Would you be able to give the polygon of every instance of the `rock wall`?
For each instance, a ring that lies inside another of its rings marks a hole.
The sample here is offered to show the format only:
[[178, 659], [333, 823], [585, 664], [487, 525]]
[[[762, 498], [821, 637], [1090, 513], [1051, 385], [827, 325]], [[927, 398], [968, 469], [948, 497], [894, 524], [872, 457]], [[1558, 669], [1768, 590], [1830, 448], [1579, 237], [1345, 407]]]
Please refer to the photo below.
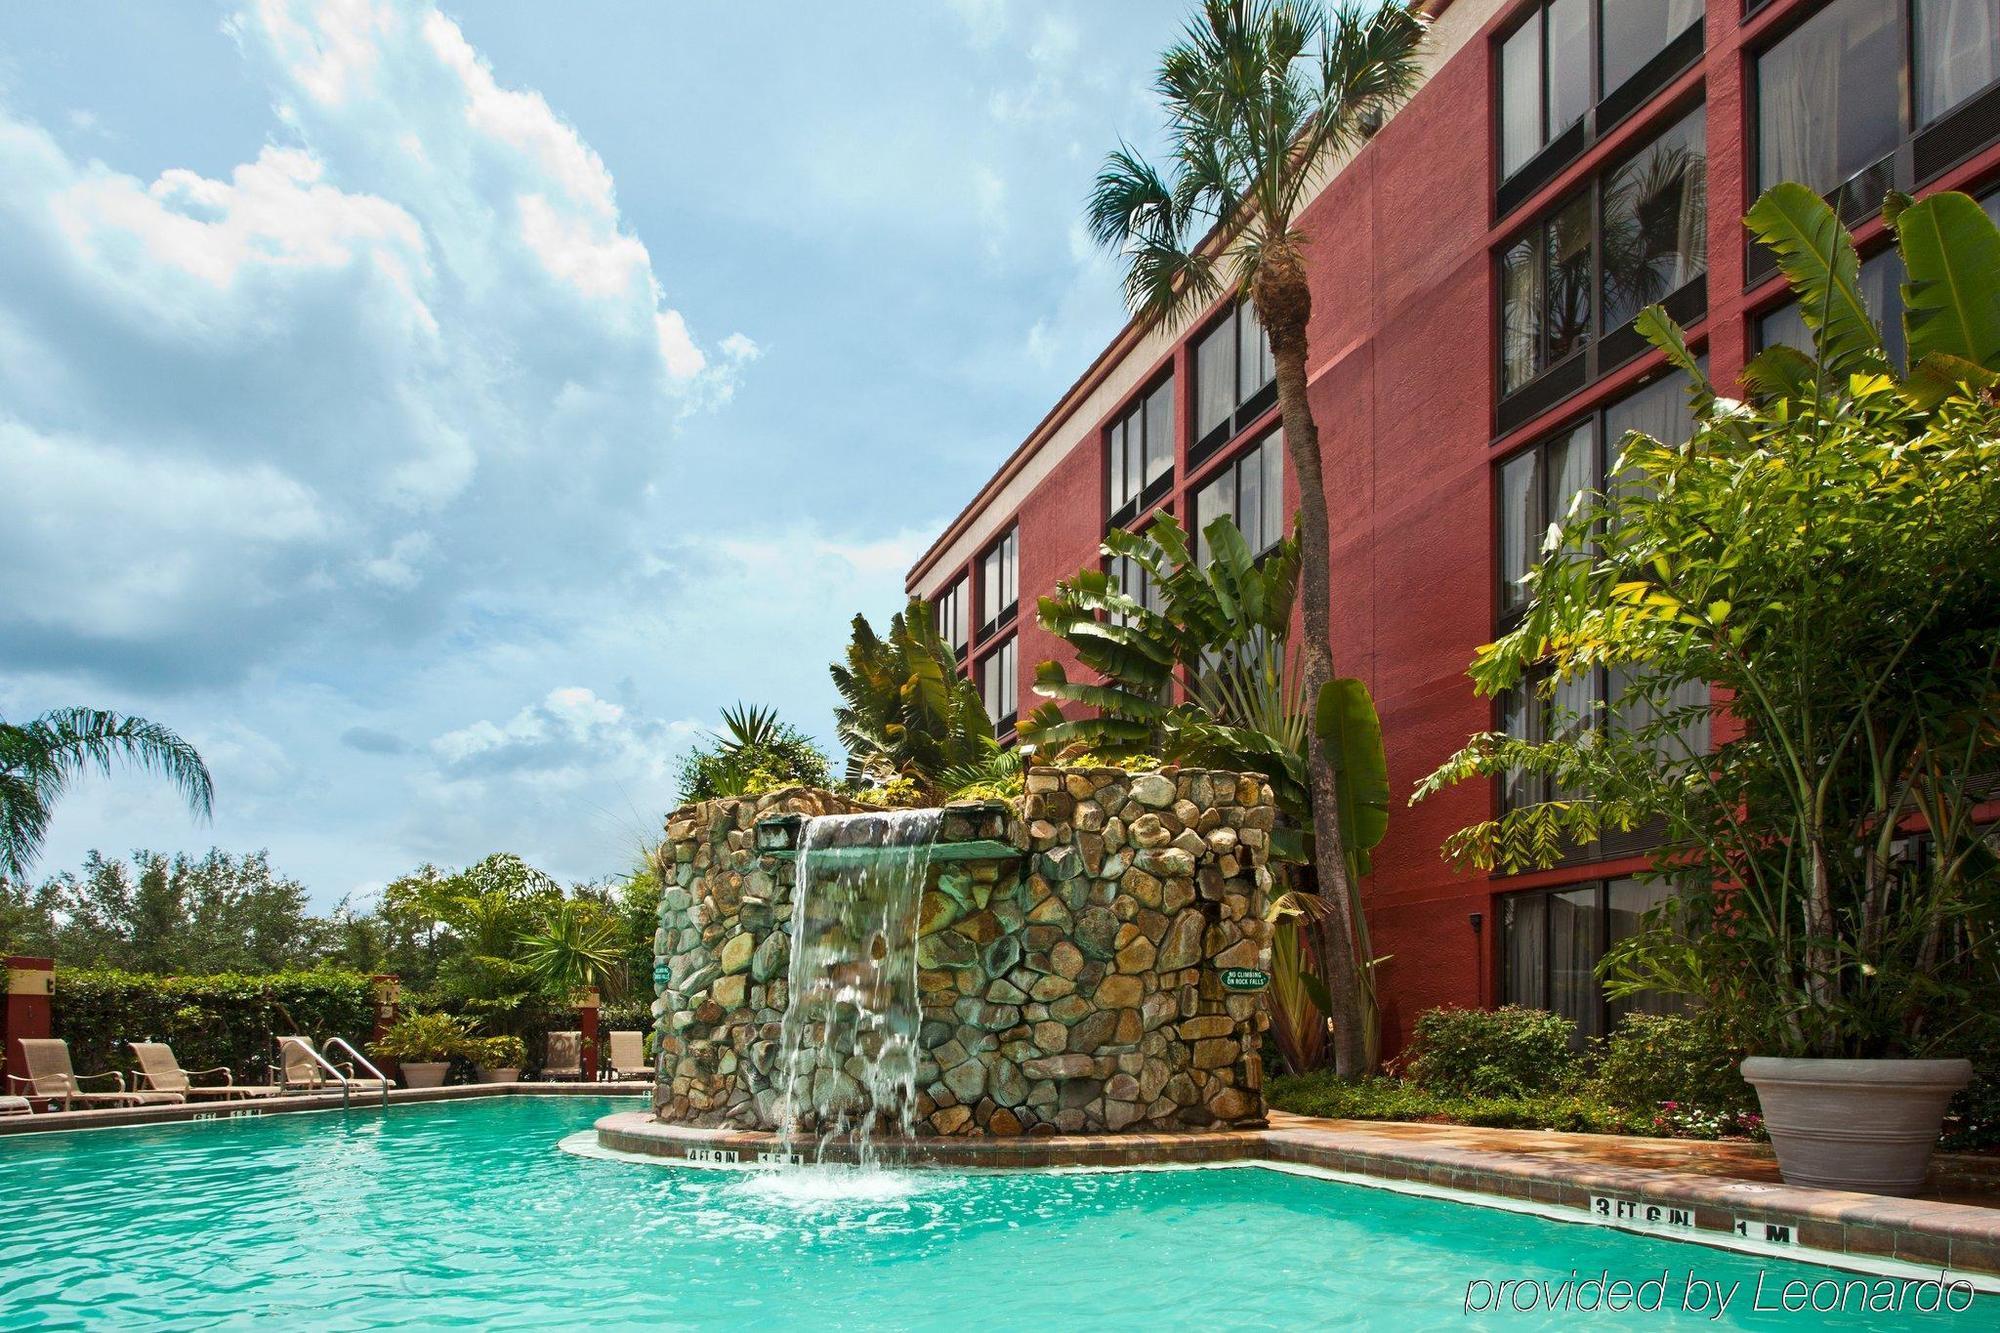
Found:
[[[1256, 775], [1197, 770], [1135, 774], [1116, 768], [1033, 768], [1017, 810], [988, 804], [945, 808], [939, 842], [1005, 844], [1010, 854], [933, 861], [921, 895], [917, 951], [922, 1053], [914, 1111], [920, 1134], [1002, 1135], [1206, 1128], [1260, 1123], [1264, 1114], [1259, 1046], [1267, 1022], [1262, 995], [1225, 988], [1226, 969], [1269, 970], [1266, 849], [1275, 814], [1269, 787]], [[713, 801], [674, 812], [666, 826], [673, 866], [656, 937], [660, 1073], [655, 1105], [662, 1120], [696, 1125], [775, 1129], [778, 1094], [772, 1076], [786, 1002], [794, 866], [787, 856], [790, 816], [845, 813], [857, 808], [828, 793], [797, 789], [761, 797]]]

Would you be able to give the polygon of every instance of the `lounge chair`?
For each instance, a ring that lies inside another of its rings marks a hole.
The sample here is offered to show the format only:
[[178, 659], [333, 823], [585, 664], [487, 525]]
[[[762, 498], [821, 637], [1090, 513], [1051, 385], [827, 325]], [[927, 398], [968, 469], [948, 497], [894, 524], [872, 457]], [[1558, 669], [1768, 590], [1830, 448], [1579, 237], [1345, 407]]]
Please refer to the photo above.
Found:
[[546, 1056], [541, 1075], [546, 1079], [568, 1078], [581, 1079], [582, 1035], [580, 1031], [552, 1031], [547, 1034]]
[[32, 1112], [32, 1103], [25, 1097], [14, 1095], [0, 1095], [0, 1115], [28, 1114]]
[[287, 1092], [321, 1092], [342, 1089], [342, 1080], [327, 1073], [329, 1063], [343, 1075], [348, 1092], [380, 1093], [394, 1084], [372, 1077], [357, 1077], [352, 1062], [329, 1062], [318, 1052], [309, 1039], [298, 1035], [278, 1037], [280, 1064], [271, 1068], [279, 1077], [281, 1090]]
[[[123, 1075], [115, 1070], [80, 1076], [73, 1071], [68, 1045], [64, 1039], [24, 1039], [19, 1040], [26, 1075], [7, 1075], [9, 1087], [20, 1086], [31, 1099], [48, 1101], [66, 1110], [75, 1107], [179, 1104], [187, 1100], [176, 1092], [127, 1090]], [[108, 1079], [114, 1087], [107, 1091], [85, 1091], [83, 1083]]]
[[606, 1075], [615, 1080], [631, 1076], [643, 1076], [651, 1073], [651, 1069], [644, 1055], [644, 1037], [642, 1032], [615, 1030], [609, 1033]]
[[[156, 1091], [178, 1093], [187, 1098], [225, 1100], [275, 1096], [282, 1090], [274, 1086], [238, 1085], [233, 1082], [233, 1074], [227, 1066], [191, 1071], [181, 1068], [169, 1045], [162, 1042], [129, 1042], [140, 1068], [135, 1072], [135, 1086], [141, 1081]], [[193, 1082], [194, 1075], [212, 1076], [218, 1074], [223, 1078], [220, 1084], [199, 1085]]]

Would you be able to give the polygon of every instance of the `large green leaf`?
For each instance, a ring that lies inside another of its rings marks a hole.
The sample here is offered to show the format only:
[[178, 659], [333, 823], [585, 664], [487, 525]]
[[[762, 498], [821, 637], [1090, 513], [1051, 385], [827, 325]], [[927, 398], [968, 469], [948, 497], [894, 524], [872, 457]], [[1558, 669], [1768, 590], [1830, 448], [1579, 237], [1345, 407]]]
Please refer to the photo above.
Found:
[[1821, 362], [1837, 374], [1887, 372], [1880, 336], [1859, 287], [1859, 263], [1850, 237], [1827, 202], [1803, 184], [1783, 181], [1765, 192], [1745, 217], [1746, 226], [1773, 252], [1798, 299], [1801, 315], [1814, 336]]
[[1370, 853], [1386, 834], [1390, 792], [1379, 717], [1365, 684], [1356, 678], [1335, 678], [1322, 688], [1315, 711], [1315, 724], [1320, 738], [1337, 757], [1340, 769], [1340, 817], [1343, 840], [1362, 874], [1370, 869]]
[[2000, 370], [2000, 230], [1975, 200], [1960, 193], [1946, 191], [1901, 208], [1894, 223], [1907, 275], [1903, 288], [1905, 328], [1910, 360], [1914, 365], [1933, 352], [1991, 370]]

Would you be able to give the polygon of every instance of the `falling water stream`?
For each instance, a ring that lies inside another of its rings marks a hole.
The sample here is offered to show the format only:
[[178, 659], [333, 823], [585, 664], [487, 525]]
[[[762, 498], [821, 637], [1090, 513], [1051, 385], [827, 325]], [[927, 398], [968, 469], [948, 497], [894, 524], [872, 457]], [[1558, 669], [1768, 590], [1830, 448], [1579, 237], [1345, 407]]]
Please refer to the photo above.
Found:
[[798, 1152], [807, 1135], [815, 1136], [818, 1150], [804, 1156], [818, 1160], [833, 1140], [851, 1141], [860, 1167], [877, 1166], [877, 1132], [912, 1135], [919, 1060], [920, 1007], [916, 955], [920, 902], [942, 811], [925, 809], [810, 818], [800, 829], [793, 896], [788, 994], [776, 1066], [779, 1126], [786, 1153]]

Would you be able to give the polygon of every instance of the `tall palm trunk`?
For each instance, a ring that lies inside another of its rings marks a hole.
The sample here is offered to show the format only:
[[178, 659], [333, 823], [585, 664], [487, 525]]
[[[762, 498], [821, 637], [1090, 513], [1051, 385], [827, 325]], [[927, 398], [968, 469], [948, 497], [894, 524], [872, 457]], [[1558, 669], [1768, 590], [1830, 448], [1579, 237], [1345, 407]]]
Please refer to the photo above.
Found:
[[[1273, 352], [1278, 400], [1288, 454], [1300, 491], [1303, 686], [1308, 709], [1314, 709], [1324, 686], [1332, 679], [1330, 529], [1316, 427], [1308, 400], [1306, 333], [1311, 311], [1311, 295], [1302, 258], [1289, 240], [1274, 242], [1263, 254], [1251, 286], [1251, 296]], [[1355, 1079], [1368, 1073], [1369, 1038], [1355, 920], [1358, 907], [1339, 819], [1339, 759], [1313, 725], [1308, 734], [1308, 774], [1316, 844], [1315, 869], [1325, 917], [1322, 930], [1322, 974], [1333, 1010], [1335, 1068], [1339, 1078]]]

